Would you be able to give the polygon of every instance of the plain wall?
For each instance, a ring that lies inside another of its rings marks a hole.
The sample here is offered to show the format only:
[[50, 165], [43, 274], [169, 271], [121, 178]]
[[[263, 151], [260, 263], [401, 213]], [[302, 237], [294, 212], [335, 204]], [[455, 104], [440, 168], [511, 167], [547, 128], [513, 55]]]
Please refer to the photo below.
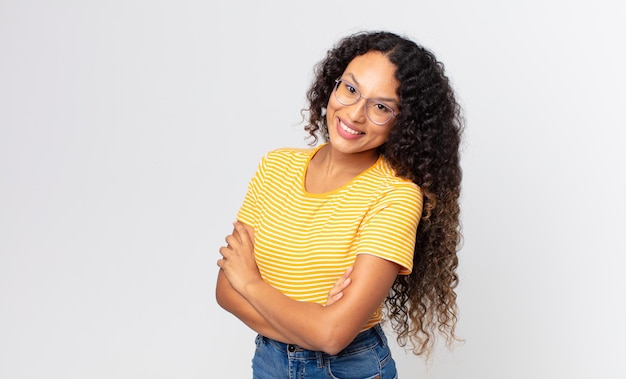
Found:
[[384, 29], [409, 36], [433, 51], [443, 61], [464, 110], [466, 125], [462, 162], [464, 171], [462, 214], [465, 242], [460, 254], [459, 318], [458, 333], [466, 341], [451, 351], [439, 345], [429, 365], [393, 344], [401, 378], [625, 378], [625, 303], [624, 248], [625, 178], [625, 5], [620, 1], [405, 1], [231, 1], [4, 1], [0, 1], [0, 378], [249, 378], [254, 334], [214, 302], [216, 259], [259, 160], [266, 151], [283, 146], [306, 147], [300, 114], [314, 65], [339, 38], [362, 29]]

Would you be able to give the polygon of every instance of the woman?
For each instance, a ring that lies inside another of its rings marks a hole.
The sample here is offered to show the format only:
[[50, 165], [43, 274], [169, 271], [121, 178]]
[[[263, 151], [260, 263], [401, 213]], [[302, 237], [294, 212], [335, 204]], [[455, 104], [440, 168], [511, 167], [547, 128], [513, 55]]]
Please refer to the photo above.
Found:
[[309, 378], [397, 378], [396, 368], [381, 326], [383, 305], [402, 346], [410, 341], [416, 354], [428, 353], [439, 330], [452, 342], [456, 323], [457, 247], [460, 240], [458, 203], [461, 175], [459, 152], [461, 129], [460, 110], [442, 66], [430, 52], [407, 39], [389, 32], [367, 32], [345, 37], [316, 68], [316, 77], [307, 94], [310, 115], [307, 129], [314, 147], [320, 136], [325, 142], [310, 149], [279, 149], [266, 154], [251, 182], [232, 234], [226, 237], [227, 246], [221, 247], [216, 295], [219, 304], [259, 333], [253, 365], [254, 378], [304, 377]]

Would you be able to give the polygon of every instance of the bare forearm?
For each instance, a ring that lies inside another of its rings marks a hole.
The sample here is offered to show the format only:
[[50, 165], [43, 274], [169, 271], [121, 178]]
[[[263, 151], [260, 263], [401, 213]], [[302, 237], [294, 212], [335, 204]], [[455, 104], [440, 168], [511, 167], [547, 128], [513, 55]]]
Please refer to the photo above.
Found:
[[[345, 290], [346, 295], [338, 302], [325, 307], [315, 303], [301, 302], [291, 299], [262, 279], [254, 257], [254, 230], [240, 223], [235, 223], [235, 231], [226, 238], [227, 245], [220, 248], [221, 258], [217, 263], [229, 287], [241, 295], [243, 301], [236, 297], [228, 297], [229, 301], [237, 300], [236, 308], [226, 303], [225, 307], [247, 323], [257, 322], [280, 336], [282, 341], [296, 344], [311, 350], [319, 350], [332, 354], [337, 353], [351, 342], [385, 298], [400, 268], [396, 263], [365, 254], [357, 256], [352, 274], [353, 284]], [[255, 312], [246, 307], [250, 305]]]
[[269, 338], [277, 340], [286, 343], [294, 343], [279, 332], [263, 318], [259, 312], [244, 298], [236, 291], [232, 287], [226, 278], [220, 270], [218, 277], [216, 288], [216, 300], [221, 307], [232, 314], [253, 330], [258, 333]]
[[363, 312], [355, 312], [351, 314], [342, 313], [341, 307], [324, 307], [317, 303], [300, 302], [289, 298], [265, 282], [261, 281], [250, 284], [243, 293], [246, 299], [271, 327], [290, 341], [307, 349], [324, 351], [331, 354], [337, 353], [351, 341], [358, 333], [367, 320], [367, 317], [357, 317]]

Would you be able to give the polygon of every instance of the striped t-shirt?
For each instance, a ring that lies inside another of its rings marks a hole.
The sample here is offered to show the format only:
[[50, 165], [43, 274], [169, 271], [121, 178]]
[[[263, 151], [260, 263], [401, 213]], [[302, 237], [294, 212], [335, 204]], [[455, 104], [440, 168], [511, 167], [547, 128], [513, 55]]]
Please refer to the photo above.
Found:
[[[409, 180], [397, 177], [387, 162], [382, 158], [347, 184], [331, 192], [320, 194], [307, 193], [304, 186], [306, 169], [311, 158], [323, 144], [313, 149], [277, 149], [264, 156], [248, 187], [248, 191], [238, 215], [238, 220], [254, 228], [256, 261], [263, 279], [286, 295], [296, 300], [325, 304], [329, 290], [337, 279], [355, 261], [357, 254], [370, 254], [395, 262], [401, 266], [400, 274], [405, 275], [411, 273], [416, 231], [422, 208], [422, 193], [418, 186]], [[363, 329], [370, 328], [381, 320], [382, 304]]]

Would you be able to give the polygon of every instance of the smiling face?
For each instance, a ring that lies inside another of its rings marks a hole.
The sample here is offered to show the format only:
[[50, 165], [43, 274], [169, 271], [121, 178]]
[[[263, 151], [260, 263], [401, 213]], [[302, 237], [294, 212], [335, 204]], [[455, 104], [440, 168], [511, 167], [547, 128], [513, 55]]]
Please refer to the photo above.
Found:
[[395, 117], [391, 118], [388, 122], [382, 125], [377, 125], [368, 118], [365, 107], [370, 107], [370, 118], [374, 111], [374, 107], [381, 108], [384, 104], [397, 114], [399, 101], [396, 92], [399, 84], [395, 76], [396, 67], [390, 62], [386, 56], [379, 52], [372, 51], [354, 58], [347, 67], [340, 79], [344, 81], [338, 85], [349, 86], [349, 90], [356, 90], [361, 94], [361, 98], [355, 103], [351, 105], [344, 105], [338, 100], [334, 90], [330, 97], [327, 108], [327, 121], [330, 144], [333, 150], [339, 153], [348, 154], [357, 154], [365, 156], [373, 156], [377, 155], [376, 149], [386, 141], [393, 124]]

